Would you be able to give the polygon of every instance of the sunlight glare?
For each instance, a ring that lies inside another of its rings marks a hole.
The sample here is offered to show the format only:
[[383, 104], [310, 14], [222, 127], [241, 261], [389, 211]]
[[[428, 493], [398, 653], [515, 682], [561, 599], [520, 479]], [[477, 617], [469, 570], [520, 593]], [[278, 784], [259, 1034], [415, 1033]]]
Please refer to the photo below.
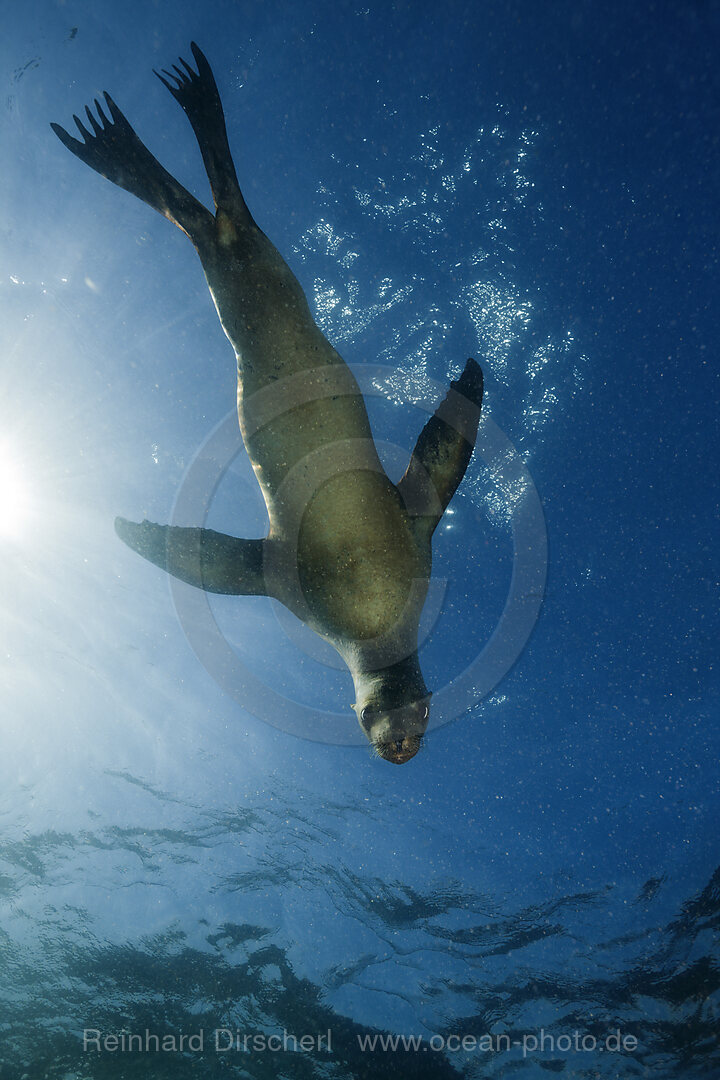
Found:
[[0, 538], [17, 539], [21, 537], [29, 515], [29, 503], [27, 486], [22, 470], [7, 449], [3, 448], [0, 452]]

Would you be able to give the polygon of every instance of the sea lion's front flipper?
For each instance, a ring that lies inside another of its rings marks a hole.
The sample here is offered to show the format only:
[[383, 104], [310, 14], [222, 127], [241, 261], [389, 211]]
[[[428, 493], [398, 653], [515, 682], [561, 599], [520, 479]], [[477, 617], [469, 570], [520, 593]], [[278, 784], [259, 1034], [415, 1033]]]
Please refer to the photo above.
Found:
[[263, 572], [263, 540], [240, 539], [207, 529], [161, 525], [146, 521], [136, 524], [118, 516], [115, 522], [116, 532], [123, 542], [145, 558], [179, 579], [208, 592], [239, 595], [266, 595], [266, 588]]
[[191, 42], [191, 50], [198, 69], [197, 74], [183, 58], [178, 59], [184, 70], [173, 64], [173, 71], [154, 72], [182, 107], [189, 119], [200, 148], [216, 207], [249, 214], [241, 194], [229, 146], [225, 120], [218, 88], [208, 61], [196, 43]]
[[87, 120], [92, 131], [88, 130], [77, 116], [73, 117], [84, 142], [79, 141], [58, 124], [51, 123], [53, 131], [68, 149], [97, 172], [150, 205], [187, 233], [192, 240], [197, 240], [202, 230], [212, 224], [213, 218], [209, 211], [176, 180], [157, 160], [139, 138], [121, 111], [106, 91], [104, 97], [110, 117], [106, 116], [98, 99], [94, 101], [97, 116], [86, 106]]
[[397, 487], [411, 515], [427, 523], [431, 533], [440, 520], [444, 511], [462, 480], [474, 448], [480, 417], [483, 393], [483, 378], [481, 369], [475, 360], [469, 359], [459, 380], [453, 381], [446, 397], [422, 430], [407, 469]]

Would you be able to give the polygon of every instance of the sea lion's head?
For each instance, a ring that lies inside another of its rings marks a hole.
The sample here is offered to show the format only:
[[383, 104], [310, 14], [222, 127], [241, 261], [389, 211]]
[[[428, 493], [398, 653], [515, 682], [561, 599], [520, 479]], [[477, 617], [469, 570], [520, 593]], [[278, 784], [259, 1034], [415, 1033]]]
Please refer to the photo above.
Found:
[[382, 704], [371, 701], [353, 706], [357, 714], [360, 725], [377, 754], [385, 760], [397, 764], [403, 764], [415, 756], [420, 748], [423, 736], [427, 727], [429, 715], [429, 694], [419, 700], [393, 709], [383, 708]]

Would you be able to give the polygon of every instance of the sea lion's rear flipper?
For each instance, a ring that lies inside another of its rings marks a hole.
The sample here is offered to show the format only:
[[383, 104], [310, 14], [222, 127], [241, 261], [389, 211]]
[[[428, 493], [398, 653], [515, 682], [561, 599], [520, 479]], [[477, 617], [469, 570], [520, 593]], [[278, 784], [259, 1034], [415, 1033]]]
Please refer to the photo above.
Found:
[[123, 542], [145, 558], [177, 578], [208, 592], [238, 595], [266, 595], [266, 588], [263, 572], [263, 540], [240, 539], [207, 529], [161, 525], [146, 521], [136, 524], [118, 516], [115, 522], [116, 532]]
[[158, 161], [142, 142], [109, 94], [105, 92], [104, 96], [109, 119], [98, 100], [94, 101], [97, 117], [87, 106], [85, 111], [91, 131], [87, 129], [77, 115], [73, 117], [84, 142], [74, 138], [58, 124], [51, 123], [53, 131], [68, 149], [97, 172], [150, 205], [182, 229], [193, 241], [197, 241], [203, 229], [211, 225], [213, 220], [211, 213], [175, 179]]
[[410, 514], [428, 526], [430, 533], [435, 529], [464, 475], [474, 448], [480, 417], [483, 393], [483, 378], [481, 369], [475, 360], [469, 359], [460, 379], [452, 382], [449, 392], [435, 413], [425, 425], [419, 437], [406, 472], [398, 484], [398, 489]]
[[238, 184], [236, 173], [229, 146], [225, 120], [219, 92], [209, 63], [197, 44], [192, 41], [191, 50], [197, 66], [197, 74], [183, 58], [178, 59], [181, 67], [173, 64], [173, 71], [154, 72], [182, 107], [189, 119], [199, 145], [216, 207], [238, 215], [249, 214]]

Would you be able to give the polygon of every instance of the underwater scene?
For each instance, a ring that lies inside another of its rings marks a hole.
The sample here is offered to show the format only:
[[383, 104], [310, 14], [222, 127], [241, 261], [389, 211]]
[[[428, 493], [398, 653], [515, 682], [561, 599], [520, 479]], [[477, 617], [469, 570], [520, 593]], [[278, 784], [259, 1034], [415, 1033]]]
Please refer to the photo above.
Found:
[[715, 2], [426, 1], [34, 0], [3, 8], [0, 317], [0, 1080], [363, 1080], [720, 1079], [720, 806], [718, 476], [720, 8]]

